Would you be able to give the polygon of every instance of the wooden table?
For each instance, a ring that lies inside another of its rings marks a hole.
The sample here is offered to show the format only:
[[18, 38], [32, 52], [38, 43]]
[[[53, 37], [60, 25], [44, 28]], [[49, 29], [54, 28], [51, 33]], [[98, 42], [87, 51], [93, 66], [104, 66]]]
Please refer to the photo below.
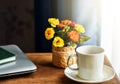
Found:
[[[8, 77], [0, 78], [0, 84], [82, 84], [84, 83], [79, 83], [71, 80], [64, 75], [64, 69], [61, 69], [53, 66], [51, 62], [52, 58], [52, 54], [50, 53], [26, 53], [26, 54], [31, 60], [37, 67], [37, 71], [32, 73], [28, 74], [21, 75]], [[104, 82], [102, 83], [98, 83], [101, 84], [120, 84], [120, 82], [116, 74], [115, 77], [109, 81]], [[105, 64], [109, 65], [110, 67], [111, 65], [105, 56]]]

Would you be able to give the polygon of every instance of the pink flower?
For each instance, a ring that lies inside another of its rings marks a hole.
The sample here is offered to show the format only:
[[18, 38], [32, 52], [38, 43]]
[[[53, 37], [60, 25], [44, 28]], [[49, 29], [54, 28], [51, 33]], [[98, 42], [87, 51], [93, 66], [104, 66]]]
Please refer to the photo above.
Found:
[[69, 24], [71, 25], [69, 26], [74, 27], [76, 23], [76, 22], [73, 22]]

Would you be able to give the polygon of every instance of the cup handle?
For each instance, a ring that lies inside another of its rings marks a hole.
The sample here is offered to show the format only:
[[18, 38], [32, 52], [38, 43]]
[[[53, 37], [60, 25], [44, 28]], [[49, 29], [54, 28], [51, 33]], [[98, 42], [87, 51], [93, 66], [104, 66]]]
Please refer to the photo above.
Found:
[[72, 70], [78, 70], [78, 67], [75, 68], [71, 67], [70, 68], [70, 63], [69, 62], [72, 57], [77, 57], [77, 55], [75, 54], [71, 55], [68, 57], [67, 63], [67, 66]]

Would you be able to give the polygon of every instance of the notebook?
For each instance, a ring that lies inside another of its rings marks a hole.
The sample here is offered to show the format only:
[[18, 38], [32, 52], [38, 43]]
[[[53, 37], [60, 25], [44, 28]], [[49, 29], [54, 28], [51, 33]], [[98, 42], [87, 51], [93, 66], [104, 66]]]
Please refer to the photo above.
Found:
[[15, 61], [8, 63], [0, 65], [0, 77], [2, 77], [16, 75], [22, 74], [35, 72], [37, 68], [36, 66], [24, 53], [17, 45], [6, 45], [4, 46], [0, 46], [0, 48], [2, 48], [10, 52], [11, 53], [15, 54], [16, 56], [16, 61]]
[[11, 53], [8, 51], [2, 48], [0, 48], [0, 65], [2, 65], [16, 60], [16, 55], [12, 53]]

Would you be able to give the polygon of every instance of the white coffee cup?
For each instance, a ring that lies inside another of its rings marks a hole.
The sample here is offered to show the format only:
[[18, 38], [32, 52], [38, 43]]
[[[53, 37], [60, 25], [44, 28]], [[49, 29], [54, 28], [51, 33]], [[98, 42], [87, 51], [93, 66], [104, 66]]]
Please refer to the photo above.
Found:
[[78, 73], [78, 77], [79, 77], [86, 80], [92, 80], [101, 79], [103, 77], [102, 70], [103, 72], [104, 58], [104, 49], [98, 46], [88, 45], [84, 46], [81, 46], [77, 48], [76, 49], [76, 55], [71, 55], [68, 59], [68, 63], [67, 63], [69, 68], [73, 70], [76, 69], [71, 67], [70, 68], [69, 61], [71, 58], [72, 57], [76, 56], [77, 58], [77, 63], [78, 69], [77, 67]]

